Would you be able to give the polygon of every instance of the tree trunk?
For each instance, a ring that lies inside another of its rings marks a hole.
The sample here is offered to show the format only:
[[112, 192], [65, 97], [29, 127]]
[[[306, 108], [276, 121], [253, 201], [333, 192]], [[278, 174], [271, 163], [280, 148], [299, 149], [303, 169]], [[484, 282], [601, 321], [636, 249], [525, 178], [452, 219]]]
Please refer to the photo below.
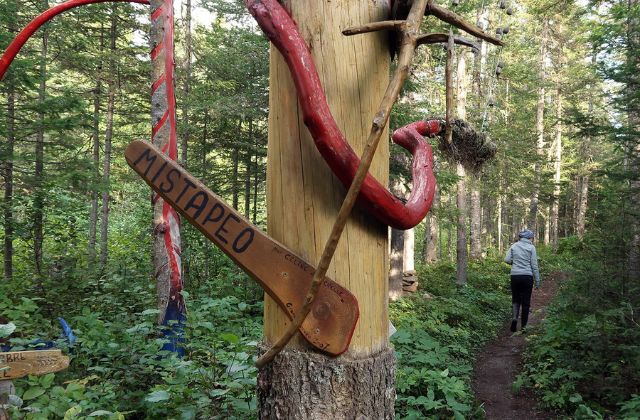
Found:
[[[580, 145], [579, 152], [580, 160], [582, 163], [577, 182], [577, 205], [575, 221], [575, 227], [576, 235], [581, 239], [584, 237], [586, 221], [586, 216], [588, 204], [588, 193], [591, 168], [591, 150], [592, 134], [590, 128], [586, 137]], [[588, 105], [588, 114], [591, 121], [593, 118], [593, 96], [590, 94]], [[596, 54], [594, 53], [591, 58], [593, 67], [596, 67]], [[594, 122], [590, 121], [591, 125]]]
[[[178, 161], [177, 147], [174, 66], [173, 49], [174, 51], [173, 28], [173, 0], [151, 0], [151, 32], [150, 36], [152, 51], [151, 55], [153, 75], [151, 114], [152, 120], [152, 142], [156, 147], [166, 150], [171, 160]], [[161, 324], [170, 325], [172, 321], [177, 321], [172, 328], [177, 328], [186, 317], [186, 309], [181, 292], [183, 288], [181, 253], [181, 234], [179, 218], [174, 209], [159, 197], [154, 196], [153, 215], [153, 244], [154, 272], [156, 279], [159, 315], [158, 320]]]
[[[100, 175], [100, 157], [99, 126], [100, 108], [101, 82], [98, 78], [94, 91], [93, 139], [92, 137], [93, 151], [92, 155], [94, 168], [94, 188], [98, 182]], [[89, 218], [88, 256], [89, 267], [94, 267], [96, 260], [96, 245], [97, 233], [98, 211], [98, 201], [99, 193], [95, 188], [91, 193], [91, 208]], [[102, 77], [99, 74], [97, 78]]]
[[189, 115], [190, 87], [191, 81], [192, 65], [191, 61], [192, 57], [192, 10], [191, 0], [185, 0], [184, 6], [186, 10], [184, 19], [185, 27], [185, 55], [184, 62], [185, 76], [183, 90], [182, 122], [183, 126], [181, 146], [181, 165], [186, 168], [187, 166], [187, 159], [188, 145], [190, 138]]
[[238, 180], [239, 168], [239, 147], [234, 145], [232, 155], [232, 198], [233, 208], [237, 210], [239, 205], [239, 184]]
[[628, 252], [628, 271], [629, 281], [634, 282], [640, 281], [640, 216], [636, 213], [640, 207], [640, 143], [636, 134], [640, 131], [640, 111], [636, 99], [640, 89], [640, 81], [638, 81], [640, 68], [640, 20], [637, 16], [637, 12], [640, 5], [640, 0], [627, 0], [630, 10], [628, 16], [628, 35], [627, 68], [632, 71], [627, 84], [628, 111], [629, 131], [633, 133], [630, 140], [629, 149], [629, 167], [632, 177], [630, 181], [631, 197], [631, 208], [635, 210], [632, 215], [631, 232], [631, 239]]
[[[33, 226], [34, 248], [34, 259], [36, 275], [40, 279], [42, 275], [43, 243], [43, 217], [45, 196], [43, 183], [44, 177], [44, 141], [45, 127], [44, 120], [45, 114], [44, 105], [46, 94], [47, 71], [48, 35], [48, 31], [46, 27], [42, 29], [42, 47], [40, 59], [40, 83], [38, 93], [38, 125], [35, 148], [35, 157], [34, 186], [35, 192], [33, 206]], [[48, 2], [44, 1], [43, 7], [48, 10]]]
[[244, 193], [244, 215], [248, 220], [250, 216], [251, 190], [251, 178], [252, 156], [250, 144], [253, 134], [253, 120], [249, 118], [249, 129], [247, 145], [248, 146], [245, 155], [244, 168], [245, 166]]
[[556, 138], [554, 144], [554, 182], [553, 199], [550, 217], [551, 230], [550, 234], [551, 238], [551, 244], [554, 249], [557, 249], [558, 244], [559, 224], [558, 226], [559, 212], [559, 203], [561, 190], [560, 186], [561, 174], [562, 144], [562, 98], [560, 88], [558, 88], [556, 93], [557, 97], [556, 112]]
[[118, 18], [115, 5], [114, 4], [111, 14], [110, 43], [110, 76], [107, 95], [107, 109], [104, 150], [103, 171], [103, 178], [102, 207], [100, 237], [100, 269], [105, 271], [108, 259], [108, 237], [110, 182], [110, 176], [111, 154], [113, 134], [116, 92], [117, 86], [117, 68], [115, 55], [117, 49], [116, 45], [117, 33], [117, 20]]
[[537, 234], [538, 230], [537, 222], [539, 194], [541, 179], [541, 174], [542, 162], [544, 154], [544, 119], [545, 97], [545, 89], [544, 85], [545, 79], [545, 63], [548, 23], [547, 19], [543, 18], [543, 24], [540, 47], [540, 54], [538, 63], [539, 81], [536, 120], [536, 131], [537, 135], [536, 150], [538, 158], [534, 166], [534, 184], [531, 196], [529, 218], [529, 229]]
[[[456, 202], [458, 211], [457, 224], [456, 262], [457, 266], [456, 282], [458, 286], [465, 286], [467, 282], [468, 253], [467, 251], [467, 229], [468, 215], [466, 183], [466, 171], [459, 162], [456, 166], [456, 173], [458, 177]], [[466, 119], [466, 103], [468, 84], [466, 69], [466, 54], [461, 52], [458, 56], [457, 77], [457, 101], [456, 105], [458, 118], [462, 119]]]
[[15, 142], [15, 103], [16, 95], [13, 86], [9, 80], [9, 85], [7, 97], [7, 117], [6, 121], [7, 127], [7, 138], [5, 152], [6, 159], [4, 163], [4, 206], [3, 210], [4, 216], [3, 224], [4, 230], [4, 277], [5, 281], [10, 282], [13, 278], [13, 245], [14, 231], [13, 208], [13, 157]]
[[[356, 207], [345, 229], [327, 275], [351, 290], [358, 300], [360, 316], [349, 350], [340, 357], [333, 358], [311, 351], [298, 335], [272, 363], [258, 373], [259, 417], [273, 419], [298, 418], [313, 419], [392, 418], [394, 414], [395, 390], [394, 385], [395, 361], [388, 340], [388, 262], [387, 227]], [[299, 111], [297, 97], [287, 68], [280, 54], [272, 48], [270, 64], [270, 101], [267, 185], [268, 225], [269, 234], [312, 263], [317, 263], [327, 240], [346, 190], [331, 172], [315, 147]], [[388, 16], [388, 3], [359, 0], [347, 2], [285, 1], [312, 52], [332, 113], [357, 153], [362, 151], [378, 106], [388, 82], [389, 60], [385, 34], [379, 33], [356, 37], [341, 36], [341, 29], [367, 22], [382, 20]], [[290, 320], [270, 297], [265, 295], [265, 341], [273, 343], [284, 331]], [[388, 145], [382, 141], [370, 171], [384, 186], [388, 184]]]
[[424, 259], [425, 263], [433, 263], [437, 261], [438, 229], [438, 223], [433, 213], [433, 209], [438, 208], [440, 201], [440, 195], [439, 190], [436, 190], [431, 209], [425, 220], [425, 232]]
[[482, 223], [481, 225], [482, 217], [481, 199], [480, 190], [480, 176], [474, 176], [472, 180], [472, 188], [470, 200], [471, 201], [470, 205], [471, 209], [470, 216], [470, 244], [471, 242], [470, 256], [472, 260], [479, 260], [483, 258], [482, 247]]
[[391, 232], [391, 249], [389, 259], [390, 257], [389, 284], [389, 297], [393, 302], [403, 296], [402, 282], [403, 278], [404, 236], [404, 231], [392, 228], [390, 228]]

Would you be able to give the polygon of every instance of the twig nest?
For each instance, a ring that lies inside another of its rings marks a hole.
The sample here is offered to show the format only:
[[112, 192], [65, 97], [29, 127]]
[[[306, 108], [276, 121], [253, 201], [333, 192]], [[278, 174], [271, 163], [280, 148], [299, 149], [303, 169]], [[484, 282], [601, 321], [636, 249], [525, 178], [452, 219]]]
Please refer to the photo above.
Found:
[[478, 132], [469, 124], [463, 120], [456, 119], [452, 121], [452, 143], [450, 144], [446, 141], [444, 129], [439, 138], [439, 149], [446, 157], [449, 161], [462, 164], [468, 170], [475, 173], [479, 172], [484, 164], [495, 156], [497, 149], [495, 144], [487, 139], [485, 134]]

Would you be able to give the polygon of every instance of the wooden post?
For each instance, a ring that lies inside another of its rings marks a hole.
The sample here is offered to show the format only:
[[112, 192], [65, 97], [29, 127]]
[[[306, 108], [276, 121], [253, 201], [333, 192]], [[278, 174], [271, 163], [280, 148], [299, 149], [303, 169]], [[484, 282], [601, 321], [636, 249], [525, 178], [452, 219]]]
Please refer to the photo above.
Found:
[[[387, 228], [356, 208], [341, 238], [328, 275], [357, 295], [360, 308], [360, 319], [348, 352], [336, 359], [312, 352], [301, 339], [295, 338], [283, 352], [260, 372], [258, 382], [259, 412], [261, 418], [392, 418], [394, 410], [394, 357], [388, 343]], [[278, 52], [272, 48], [270, 64], [270, 109], [267, 183], [268, 231], [271, 236], [314, 264], [318, 262], [345, 194], [345, 189], [321, 158], [302, 119], [289, 70]], [[361, 153], [389, 79], [389, 54], [384, 32], [345, 38], [340, 32], [345, 28], [384, 19], [389, 12], [386, 2], [373, 3], [365, 0], [338, 3], [326, 1], [299, 0], [285, 2], [312, 52], [332, 113], [357, 154]], [[265, 297], [265, 340], [271, 344], [281, 336], [290, 321], [274, 301]], [[388, 146], [382, 141], [370, 172], [384, 185], [388, 185]]]

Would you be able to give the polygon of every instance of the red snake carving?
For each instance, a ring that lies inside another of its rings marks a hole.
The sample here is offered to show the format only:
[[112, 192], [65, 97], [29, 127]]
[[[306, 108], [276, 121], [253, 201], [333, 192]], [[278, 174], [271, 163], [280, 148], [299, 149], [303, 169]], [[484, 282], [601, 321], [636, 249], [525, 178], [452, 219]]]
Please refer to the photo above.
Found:
[[[330, 112], [311, 54], [294, 21], [277, 0], [246, 0], [246, 6], [266, 35], [282, 54], [290, 70], [303, 112], [305, 124], [308, 128], [319, 151], [333, 172], [347, 188], [351, 183], [360, 161], [342, 133]], [[442, 130], [442, 125], [439, 119], [412, 123], [395, 131], [392, 140], [413, 154], [412, 172], [413, 180], [413, 189], [406, 203], [393, 195], [369, 173], [358, 197], [358, 203], [383, 223], [398, 229], [408, 229], [420, 223], [430, 208], [435, 190], [435, 181], [432, 164], [433, 160], [431, 145], [422, 137], [438, 135]], [[87, 4], [118, 1], [148, 4], [148, 0], [70, 0], [47, 11], [36, 18], [14, 39], [0, 59], [0, 80], [26, 41], [40, 26], [66, 10]]]

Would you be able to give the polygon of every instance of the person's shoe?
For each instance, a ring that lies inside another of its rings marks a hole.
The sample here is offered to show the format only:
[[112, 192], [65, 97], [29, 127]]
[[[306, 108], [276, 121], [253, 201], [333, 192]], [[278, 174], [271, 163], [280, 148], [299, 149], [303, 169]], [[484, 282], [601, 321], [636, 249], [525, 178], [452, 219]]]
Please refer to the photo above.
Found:
[[517, 320], [512, 320], [510, 329], [512, 333], [517, 331]]

